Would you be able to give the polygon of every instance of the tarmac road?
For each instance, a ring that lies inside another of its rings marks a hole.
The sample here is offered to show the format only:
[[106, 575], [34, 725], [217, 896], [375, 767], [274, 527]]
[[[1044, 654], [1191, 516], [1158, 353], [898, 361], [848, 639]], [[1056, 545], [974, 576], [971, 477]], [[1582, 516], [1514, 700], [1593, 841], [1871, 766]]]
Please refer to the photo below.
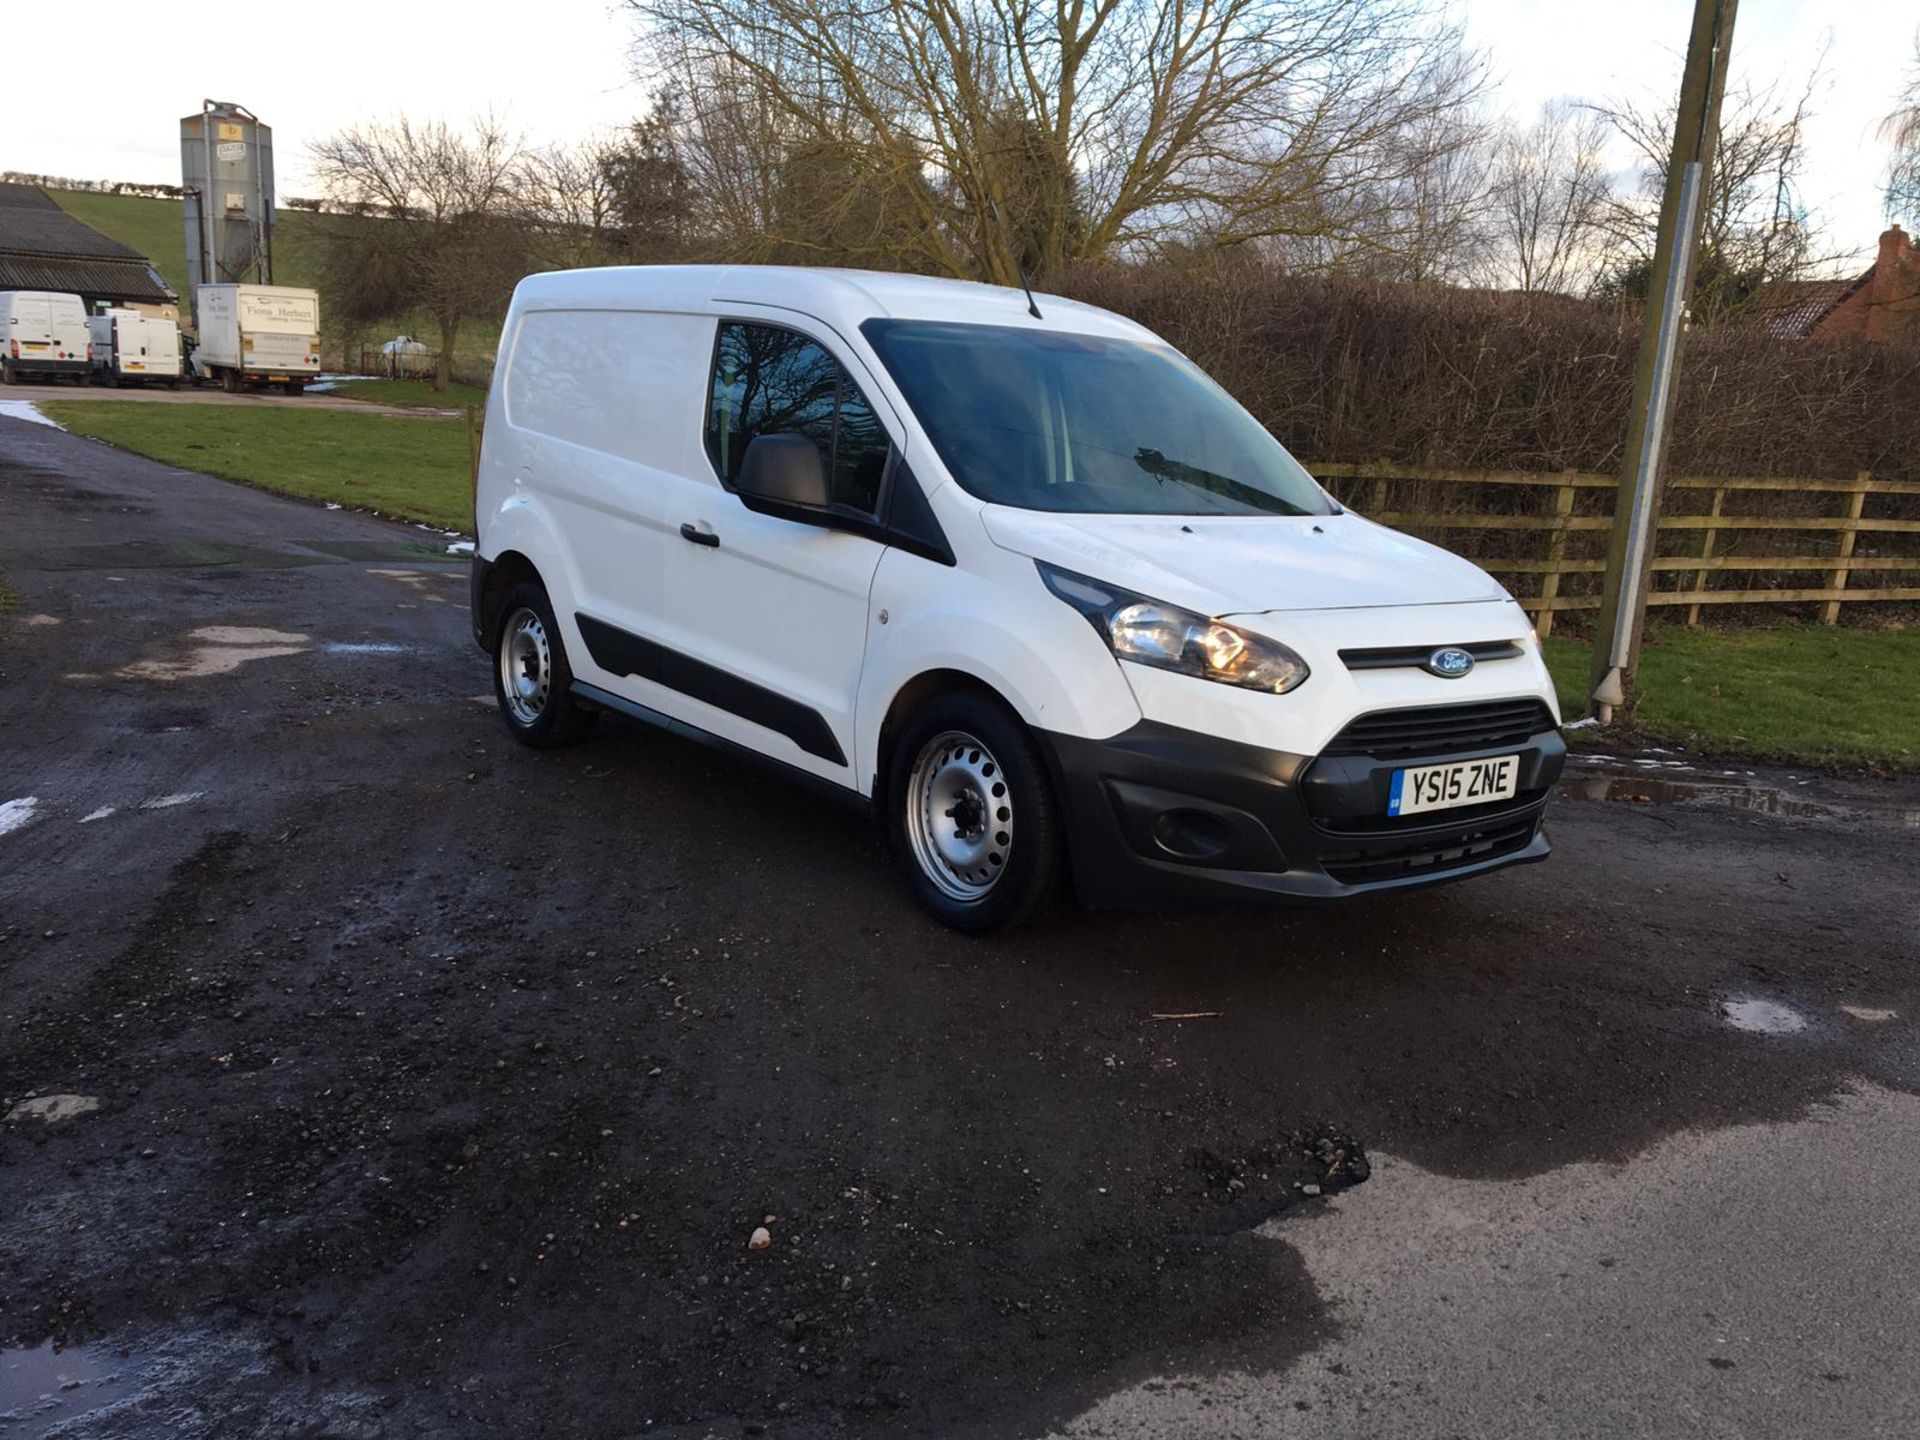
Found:
[[[231, 394], [217, 387], [185, 385], [176, 390], [158, 386], [134, 385], [114, 387], [98, 383], [83, 387], [70, 383], [52, 384], [20, 384], [0, 387], [0, 402], [101, 401], [141, 403], [250, 405], [255, 407], [348, 410], [374, 414], [437, 418], [436, 412], [425, 407], [389, 406], [311, 390], [297, 397], [280, 391], [254, 390]], [[460, 407], [449, 404], [448, 410], [456, 413]]]
[[[918, 915], [862, 820], [690, 744], [614, 721], [575, 751], [533, 755], [505, 737], [466, 629], [464, 568], [432, 533], [272, 497], [13, 420], [0, 420], [0, 567], [21, 602], [0, 624], [0, 1115], [0, 1365], [0, 1436], [185, 1436], [1912, 1435], [1920, 1333], [1911, 1197], [1920, 1181], [1919, 827], [1851, 814], [1793, 822], [1711, 806], [1560, 801], [1549, 864], [1333, 912], [1096, 916], [1062, 906], [1007, 941], [965, 942]], [[1726, 1002], [1771, 1002], [1739, 1013], [1790, 1034], [1731, 1027]], [[1882, 792], [1920, 814], [1914, 786]]]

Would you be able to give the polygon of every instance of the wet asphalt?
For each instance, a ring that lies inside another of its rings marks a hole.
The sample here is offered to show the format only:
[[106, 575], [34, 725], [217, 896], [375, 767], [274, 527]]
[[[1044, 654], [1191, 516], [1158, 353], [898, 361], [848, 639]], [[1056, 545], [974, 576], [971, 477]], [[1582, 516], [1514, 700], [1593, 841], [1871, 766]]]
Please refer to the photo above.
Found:
[[0, 418], [0, 569], [20, 602], [0, 623], [0, 1131], [0, 1436], [219, 1436], [1436, 1435], [1913, 1434], [1920, 1347], [1909, 1214], [1920, 1172], [1917, 787], [1754, 775], [1794, 806], [1732, 805], [1593, 770], [1555, 808], [1548, 864], [1336, 911], [1092, 916], [1063, 903], [1010, 939], [961, 941], [913, 910], [862, 819], [690, 744], [616, 721], [564, 754], [524, 752], [500, 730], [465, 619], [465, 566], [440, 534], [272, 497]]

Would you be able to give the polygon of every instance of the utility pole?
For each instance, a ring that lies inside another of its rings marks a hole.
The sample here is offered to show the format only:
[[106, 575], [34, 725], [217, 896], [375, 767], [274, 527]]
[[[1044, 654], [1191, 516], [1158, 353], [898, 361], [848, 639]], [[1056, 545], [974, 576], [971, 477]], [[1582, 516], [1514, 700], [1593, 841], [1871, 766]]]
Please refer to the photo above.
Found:
[[1633, 697], [1664, 478], [1664, 461], [1698, 240], [1703, 222], [1738, 0], [1696, 0], [1643, 324], [1626, 444], [1623, 454], [1590, 679], [1591, 710], [1604, 725]]

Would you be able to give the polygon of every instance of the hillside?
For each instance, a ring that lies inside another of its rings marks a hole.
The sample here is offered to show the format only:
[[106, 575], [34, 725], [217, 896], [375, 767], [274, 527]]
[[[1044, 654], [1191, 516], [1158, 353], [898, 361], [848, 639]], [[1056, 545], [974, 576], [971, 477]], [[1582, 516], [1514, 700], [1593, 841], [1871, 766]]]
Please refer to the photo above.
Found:
[[[183, 206], [177, 201], [79, 191], [48, 191], [66, 211], [98, 230], [146, 254], [171, 288], [185, 297], [186, 275]], [[312, 241], [315, 218], [311, 213], [281, 209], [276, 214], [274, 270], [277, 284], [315, 287], [316, 258]]]

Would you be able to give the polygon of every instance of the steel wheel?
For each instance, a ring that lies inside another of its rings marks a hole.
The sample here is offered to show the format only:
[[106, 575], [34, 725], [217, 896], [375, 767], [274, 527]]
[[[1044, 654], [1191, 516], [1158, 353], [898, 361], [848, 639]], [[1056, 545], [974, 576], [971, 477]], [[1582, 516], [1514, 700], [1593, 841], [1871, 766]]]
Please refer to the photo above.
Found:
[[910, 774], [905, 798], [906, 826], [914, 858], [924, 875], [945, 895], [964, 904], [983, 900], [1003, 877], [1013, 841], [1013, 798], [999, 762], [976, 737], [954, 729], [939, 734], [922, 748]]
[[509, 615], [502, 628], [498, 651], [500, 689], [511, 717], [518, 725], [529, 726], [538, 721], [547, 706], [553, 682], [553, 658], [548, 634], [540, 617], [532, 608], [521, 607]]

